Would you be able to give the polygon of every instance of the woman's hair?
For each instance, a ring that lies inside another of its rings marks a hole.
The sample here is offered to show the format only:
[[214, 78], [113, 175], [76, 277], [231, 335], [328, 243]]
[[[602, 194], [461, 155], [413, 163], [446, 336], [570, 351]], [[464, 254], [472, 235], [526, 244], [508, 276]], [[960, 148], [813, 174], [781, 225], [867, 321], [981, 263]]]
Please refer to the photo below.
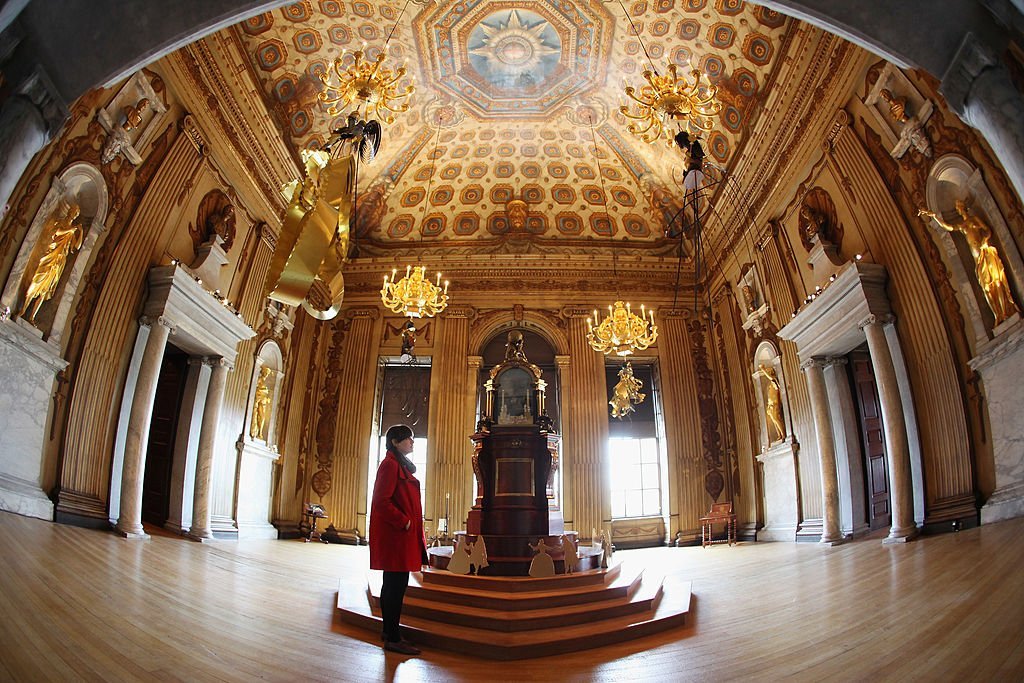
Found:
[[402, 424], [390, 426], [385, 434], [387, 448], [392, 449], [394, 446], [394, 442], [399, 442], [411, 437], [413, 437], [413, 431], [409, 426]]

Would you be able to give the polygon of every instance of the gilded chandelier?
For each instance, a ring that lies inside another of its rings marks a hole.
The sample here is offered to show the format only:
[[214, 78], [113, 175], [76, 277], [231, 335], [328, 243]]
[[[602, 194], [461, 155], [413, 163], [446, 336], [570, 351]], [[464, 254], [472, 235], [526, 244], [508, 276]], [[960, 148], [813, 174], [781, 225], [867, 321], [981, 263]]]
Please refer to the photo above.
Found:
[[413, 318], [432, 317], [446, 308], [448, 300], [447, 292], [449, 283], [445, 280], [443, 291], [441, 287], [441, 274], [437, 273], [437, 285], [432, 283], [424, 276], [425, 266], [407, 266], [406, 274], [403, 278], [396, 280], [397, 268], [393, 270], [391, 276], [385, 275], [381, 295], [383, 304], [393, 312]]
[[632, 121], [626, 129], [649, 144], [664, 136], [671, 146], [674, 132], [664, 126], [669, 119], [685, 123], [691, 132], [710, 131], [713, 126], [712, 117], [720, 113], [721, 105], [717, 99], [717, 89], [699, 69], [692, 69], [691, 80], [679, 76], [677, 64], [669, 64], [667, 74], [660, 74], [649, 69], [641, 73], [646, 82], [638, 89], [627, 85], [624, 92], [633, 102], [620, 106], [620, 112]]
[[588, 330], [587, 341], [594, 350], [606, 354], [614, 353], [620, 356], [627, 356], [646, 349], [656, 341], [658, 333], [654, 320], [653, 309], [647, 312], [642, 304], [640, 317], [632, 312], [631, 304], [616, 300], [613, 306], [608, 307], [608, 316], [601, 321], [595, 308], [593, 318], [588, 318]]
[[416, 89], [412, 84], [401, 87], [397, 82], [408, 73], [404, 65], [394, 69], [383, 66], [385, 55], [383, 49], [373, 61], [365, 60], [363, 49], [353, 52], [354, 62], [346, 69], [343, 64], [344, 54], [333, 61], [333, 73], [337, 78], [337, 83], [332, 84], [331, 70], [318, 76], [327, 88], [317, 95], [320, 100], [329, 105], [327, 111], [332, 117], [358, 100], [368, 106], [363, 118], [369, 119], [371, 112], [385, 124], [394, 123], [394, 114], [407, 111], [410, 103], [407, 99]]

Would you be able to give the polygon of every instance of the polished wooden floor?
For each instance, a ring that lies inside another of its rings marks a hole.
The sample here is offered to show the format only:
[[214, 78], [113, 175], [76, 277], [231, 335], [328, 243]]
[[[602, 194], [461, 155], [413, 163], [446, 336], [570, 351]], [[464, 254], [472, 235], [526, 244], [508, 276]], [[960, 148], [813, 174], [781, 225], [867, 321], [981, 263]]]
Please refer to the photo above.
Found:
[[428, 651], [416, 659], [383, 653], [374, 634], [341, 624], [334, 611], [339, 580], [365, 581], [366, 548], [285, 541], [251, 541], [198, 544], [165, 535], [146, 541], [126, 541], [110, 533], [68, 527], [0, 512], [0, 679], [17, 681], [134, 680], [233, 681], [571, 681], [858, 680], [995, 681], [1024, 679], [1024, 518], [884, 548], [875, 537], [828, 549], [811, 544], [769, 543], [707, 548], [666, 548], [621, 552], [616, 557], [667, 573], [666, 590], [676, 581], [693, 581], [692, 615], [686, 627], [648, 638], [584, 652], [501, 663], [440, 651]]

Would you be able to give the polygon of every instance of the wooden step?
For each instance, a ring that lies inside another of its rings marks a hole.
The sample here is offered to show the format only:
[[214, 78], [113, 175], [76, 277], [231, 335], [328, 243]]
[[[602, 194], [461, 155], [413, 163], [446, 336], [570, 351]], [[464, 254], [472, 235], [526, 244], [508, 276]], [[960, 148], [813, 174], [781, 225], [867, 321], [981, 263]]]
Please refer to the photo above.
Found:
[[454, 574], [446, 570], [426, 569], [419, 574], [421, 585], [440, 585], [468, 589], [506, 593], [559, 590], [565, 590], [573, 586], [588, 585], [603, 585], [606, 581], [606, 577], [620, 571], [621, 564], [617, 563], [606, 569], [588, 570], [571, 574], [558, 574], [551, 577], [537, 578], [526, 576], [483, 576]]
[[[633, 599], [641, 584], [642, 570], [633, 574], [631, 583], [586, 593], [584, 602], [554, 605], [548, 600], [523, 594], [516, 595], [510, 600], [496, 600], [493, 595], [486, 599], [478, 599], [472, 604], [454, 604], [447, 596], [436, 600], [434, 596], [411, 591], [406, 593], [403, 614], [441, 622], [497, 631], [520, 631], [583, 623], [650, 610], [652, 599]], [[380, 582], [372, 577], [368, 585], [371, 607], [379, 607]]]
[[[644, 636], [683, 625], [690, 607], [690, 582], [674, 583], [669, 594], [664, 591], [662, 577], [641, 575], [638, 585], [627, 602], [645, 605], [634, 612], [620, 613], [616, 611], [625, 600], [618, 598], [549, 610], [554, 614], [530, 615], [531, 609], [520, 610], [531, 623], [529, 629], [501, 631], [501, 635], [479, 623], [451, 623], [447, 620], [469, 608], [443, 609], [436, 603], [421, 614], [410, 613], [424, 607], [419, 599], [407, 599], [402, 621], [406, 636], [418, 644], [492, 659], [507, 660], [537, 657], [591, 648]], [[369, 583], [363, 585], [341, 582], [338, 599], [339, 617], [344, 621], [379, 633], [381, 628], [379, 613]], [[511, 623], [516, 623], [506, 610], [490, 610], [490, 618], [503, 615]], [[581, 623], [566, 623], [589, 609], [596, 609]], [[487, 610], [473, 606], [473, 619], [482, 619]], [[601, 613], [602, 604], [609, 609]], [[641, 572], [626, 572], [627, 576]], [[560, 620], [559, 613], [567, 616]]]
[[[627, 596], [631, 595], [638, 585], [642, 571], [638, 567], [622, 572], [616, 564], [615, 570], [607, 573], [602, 584], [586, 583], [577, 584], [565, 583], [566, 588], [542, 590], [507, 592], [496, 591], [493, 585], [481, 589], [468, 587], [462, 588], [434, 582], [423, 585], [416, 574], [411, 575], [407, 596], [455, 605], [464, 605], [474, 607], [488, 607], [498, 610], [522, 610], [571, 605]], [[371, 576], [371, 581], [377, 584], [377, 590], [371, 590], [371, 594], [379, 595], [379, 577], [375, 582]]]

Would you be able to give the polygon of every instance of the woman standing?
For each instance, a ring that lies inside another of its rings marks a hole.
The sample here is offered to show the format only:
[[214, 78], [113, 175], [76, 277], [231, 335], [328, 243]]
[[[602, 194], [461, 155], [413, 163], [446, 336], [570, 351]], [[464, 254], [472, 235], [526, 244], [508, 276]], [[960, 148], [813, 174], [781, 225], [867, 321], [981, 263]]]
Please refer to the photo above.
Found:
[[369, 536], [371, 569], [384, 570], [380, 599], [385, 650], [411, 655], [420, 654], [420, 649], [401, 637], [399, 625], [404, 596], [411, 571], [419, 571], [427, 561], [426, 546], [423, 532], [419, 482], [414, 476], [416, 467], [407, 456], [413, 451], [414, 438], [411, 428], [405, 425], [394, 425], [386, 431], [387, 452], [377, 471], [372, 500]]

